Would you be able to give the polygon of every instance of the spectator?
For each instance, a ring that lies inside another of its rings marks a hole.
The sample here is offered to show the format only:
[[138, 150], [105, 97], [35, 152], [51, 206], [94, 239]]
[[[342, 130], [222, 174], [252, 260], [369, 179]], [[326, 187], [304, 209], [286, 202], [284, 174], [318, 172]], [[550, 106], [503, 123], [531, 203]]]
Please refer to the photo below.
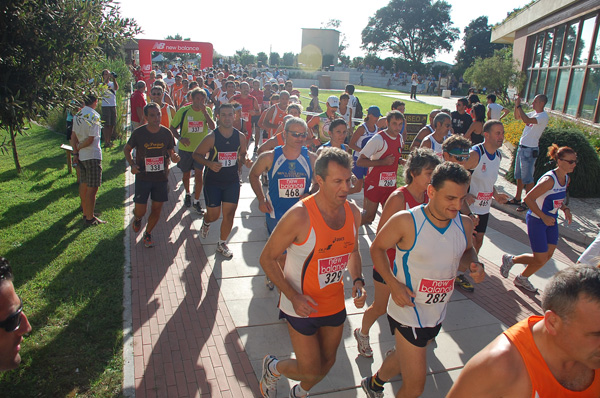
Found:
[[146, 105], [146, 102], [144, 94], [146, 89], [146, 83], [143, 81], [138, 81], [136, 84], [136, 89], [133, 93], [130, 99], [131, 105], [131, 119], [133, 131], [146, 122], [143, 110]]
[[18, 296], [15, 291], [12, 280], [13, 276], [8, 260], [0, 256], [0, 371], [4, 371], [17, 368], [21, 362], [21, 358], [19, 353], [23, 339], [23, 335], [30, 333], [32, 328], [23, 310], [22, 300]]

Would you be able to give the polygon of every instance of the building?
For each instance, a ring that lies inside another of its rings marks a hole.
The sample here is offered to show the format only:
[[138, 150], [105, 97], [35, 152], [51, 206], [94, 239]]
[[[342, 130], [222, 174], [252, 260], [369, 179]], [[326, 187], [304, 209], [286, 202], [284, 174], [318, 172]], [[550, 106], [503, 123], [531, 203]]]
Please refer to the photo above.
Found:
[[[307, 60], [308, 63], [314, 64], [314, 57], [318, 58], [320, 57], [322, 66], [337, 65], [338, 61], [339, 40], [340, 32], [334, 29], [318, 29], [302, 28], [302, 50], [298, 60], [303, 58]], [[315, 67], [320, 67], [321, 65], [312, 65]]]
[[519, 63], [527, 76], [526, 86], [521, 95], [530, 102], [536, 94], [545, 93], [548, 97], [547, 109], [595, 123], [599, 123], [600, 61], [600, 40], [598, 40], [598, 27], [600, 20], [600, 0], [537, 0], [495, 27], [492, 32], [491, 42], [513, 44], [513, 56]]

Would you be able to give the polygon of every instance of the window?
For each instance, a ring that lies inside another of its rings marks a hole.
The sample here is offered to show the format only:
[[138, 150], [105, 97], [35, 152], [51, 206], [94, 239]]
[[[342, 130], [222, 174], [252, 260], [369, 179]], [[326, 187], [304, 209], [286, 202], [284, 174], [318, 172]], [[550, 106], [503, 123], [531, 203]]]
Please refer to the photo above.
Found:
[[547, 32], [546, 37], [544, 44], [544, 48], [542, 56], [542, 67], [549, 67], [550, 53], [552, 47], [553, 37], [553, 33], [554, 32], [551, 31]]
[[560, 57], [562, 49], [562, 46], [564, 38], [565, 29], [564, 25], [557, 28], [555, 37], [554, 46], [552, 53], [551, 62], [552, 66], [558, 66], [560, 63]]
[[569, 93], [569, 97], [567, 102], [567, 106], [566, 113], [570, 115], [575, 116], [577, 113], [579, 103], [579, 99], [582, 91], [585, 72], [585, 68], [581, 68], [577, 69], [574, 69], [571, 79]]
[[553, 100], [553, 96], [556, 83], [556, 79], [558, 71], [557, 69], [551, 69], [548, 73], [548, 78], [546, 94], [548, 99], [547, 107], [551, 107]]
[[569, 69], [562, 69], [559, 73], [556, 91], [556, 97], [554, 109], [562, 112], [563, 110], [567, 88], [569, 75], [570, 71]]
[[565, 50], [562, 62], [562, 66], [567, 66], [572, 64], [573, 57], [579, 25], [579, 21], [575, 23], [571, 23], [567, 29], [566, 41], [565, 46]]
[[588, 59], [593, 40], [593, 35], [595, 27], [596, 20], [596, 16], [592, 16], [594, 17], [589, 18], [584, 21], [582, 29], [581, 36], [578, 42], [578, 46], [575, 57], [575, 64], [579, 65], [583, 65], [587, 64]]
[[597, 106], [597, 102], [600, 89], [600, 68], [594, 68], [589, 70], [588, 79], [585, 88], [582, 107], [581, 112], [581, 117], [593, 121], [595, 110]]
[[582, 16], [529, 36], [527, 40], [527, 57], [524, 61], [527, 79], [524, 94], [526, 100], [530, 101], [538, 94], [546, 94], [548, 98], [547, 107], [560, 112], [590, 120], [597, 123], [600, 112], [600, 104], [597, 104], [600, 93], [600, 28], [596, 25], [600, 25], [600, 10], [595, 12]]

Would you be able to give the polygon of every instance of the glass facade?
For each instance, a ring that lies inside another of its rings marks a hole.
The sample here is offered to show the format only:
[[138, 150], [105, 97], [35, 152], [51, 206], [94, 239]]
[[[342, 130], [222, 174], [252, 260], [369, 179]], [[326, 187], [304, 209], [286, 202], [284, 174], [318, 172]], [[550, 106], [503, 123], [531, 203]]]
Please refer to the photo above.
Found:
[[528, 37], [527, 50], [524, 62], [524, 68], [527, 74], [527, 83], [525, 89], [525, 97], [528, 102], [532, 101], [536, 94], [545, 93], [548, 97], [548, 108], [574, 116], [583, 118], [597, 123], [600, 116], [599, 102], [600, 88], [600, 52], [599, 23], [600, 17], [597, 12], [569, 21]]

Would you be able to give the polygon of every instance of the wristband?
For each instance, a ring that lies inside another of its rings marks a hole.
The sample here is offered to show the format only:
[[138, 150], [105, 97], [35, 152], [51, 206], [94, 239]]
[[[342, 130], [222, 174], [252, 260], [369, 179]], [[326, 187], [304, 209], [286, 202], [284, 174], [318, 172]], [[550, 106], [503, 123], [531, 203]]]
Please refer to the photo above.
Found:
[[74, 153], [73, 151], [72, 156], [77, 156], [80, 154], [76, 153]]
[[354, 278], [353, 285], [358, 281], [361, 281], [364, 287], [365, 285], [365, 281], [363, 277], [359, 277], [355, 279]]
[[518, 105], [517, 108], [522, 108], [522, 106], [520, 105]]

